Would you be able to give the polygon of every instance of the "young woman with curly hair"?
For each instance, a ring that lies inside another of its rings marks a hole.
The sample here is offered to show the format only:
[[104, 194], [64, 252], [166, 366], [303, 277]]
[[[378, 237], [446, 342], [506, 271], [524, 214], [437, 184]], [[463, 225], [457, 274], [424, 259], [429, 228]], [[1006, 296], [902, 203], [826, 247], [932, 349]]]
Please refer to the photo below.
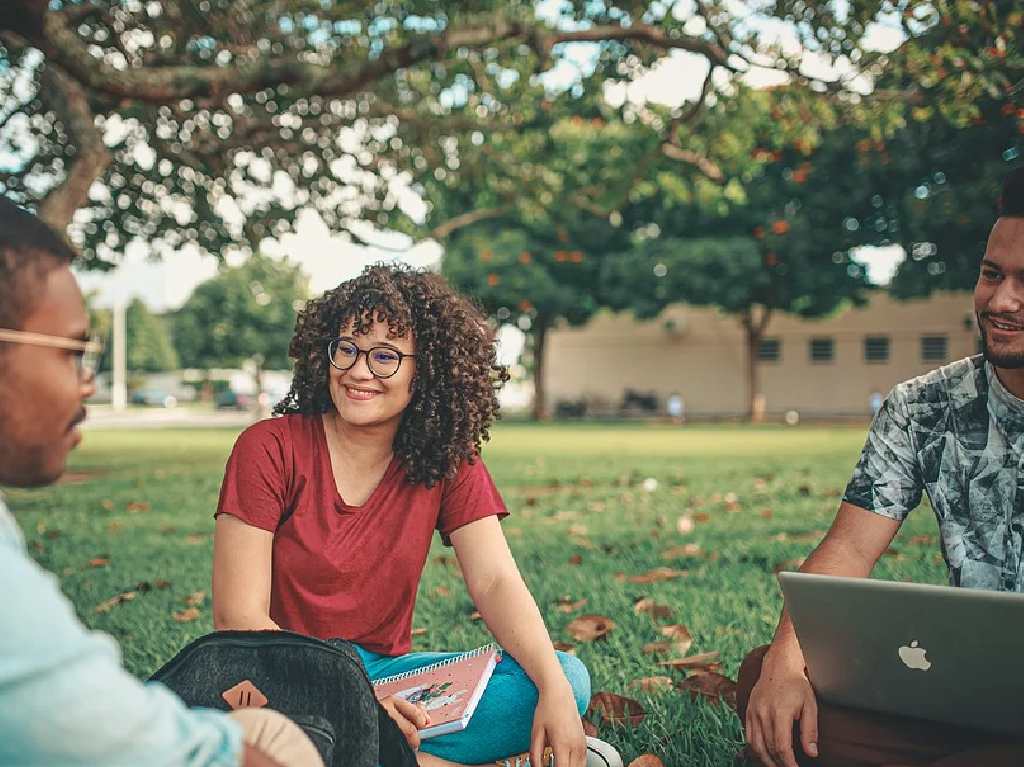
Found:
[[492, 763], [529, 750], [536, 765], [545, 746], [551, 746], [558, 767], [582, 767], [589, 759], [580, 717], [590, 697], [589, 673], [578, 659], [554, 650], [540, 614], [517, 569], [498, 521], [508, 513], [478, 452], [498, 411], [496, 388], [508, 375], [497, 363], [492, 335], [482, 315], [437, 275], [404, 267], [377, 265], [312, 301], [300, 312], [289, 352], [296, 362], [292, 389], [275, 410], [281, 417], [258, 422], [241, 435], [228, 462], [217, 513], [214, 560], [214, 620], [218, 629], [285, 629], [322, 638], [342, 637], [356, 644], [372, 679], [409, 671], [455, 654], [410, 652], [412, 621], [417, 589], [434, 531], [455, 550], [470, 594], [486, 624], [506, 651], [467, 729], [420, 742], [417, 731], [428, 724], [426, 711], [398, 698], [384, 702], [424, 765]]

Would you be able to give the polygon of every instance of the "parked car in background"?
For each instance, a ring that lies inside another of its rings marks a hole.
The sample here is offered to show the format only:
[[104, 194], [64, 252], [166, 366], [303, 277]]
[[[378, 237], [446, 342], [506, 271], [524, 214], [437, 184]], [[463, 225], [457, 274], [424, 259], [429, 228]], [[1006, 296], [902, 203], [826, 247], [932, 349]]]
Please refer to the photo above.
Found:
[[228, 387], [214, 394], [214, 404], [217, 409], [231, 409], [244, 411], [252, 408], [254, 404], [254, 397], [249, 394], [236, 392]]
[[178, 398], [166, 390], [158, 388], [142, 388], [133, 390], [129, 398], [130, 404], [136, 405], [172, 408], [178, 404]]

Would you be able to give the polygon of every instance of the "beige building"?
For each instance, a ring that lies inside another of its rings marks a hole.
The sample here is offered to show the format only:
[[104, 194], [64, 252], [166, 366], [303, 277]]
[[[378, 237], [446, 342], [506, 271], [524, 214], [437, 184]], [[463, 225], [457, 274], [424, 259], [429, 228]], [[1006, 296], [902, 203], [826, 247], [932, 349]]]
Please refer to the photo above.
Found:
[[[796, 409], [802, 416], [825, 417], [871, 414], [872, 394], [886, 393], [897, 383], [978, 351], [971, 293], [942, 293], [923, 300], [897, 301], [878, 289], [865, 307], [844, 309], [824, 319], [808, 320], [777, 312], [771, 320], [759, 351], [761, 384], [766, 412], [774, 415]], [[661, 414], [673, 392], [682, 397], [687, 417], [727, 417], [747, 412], [746, 350], [743, 332], [737, 320], [712, 309], [678, 305], [666, 309], [655, 321], [637, 322], [628, 314], [601, 313], [583, 328], [561, 327], [550, 332], [545, 356], [547, 401], [553, 411], [561, 403], [586, 401], [590, 413], [617, 412], [627, 390], [655, 395]]]

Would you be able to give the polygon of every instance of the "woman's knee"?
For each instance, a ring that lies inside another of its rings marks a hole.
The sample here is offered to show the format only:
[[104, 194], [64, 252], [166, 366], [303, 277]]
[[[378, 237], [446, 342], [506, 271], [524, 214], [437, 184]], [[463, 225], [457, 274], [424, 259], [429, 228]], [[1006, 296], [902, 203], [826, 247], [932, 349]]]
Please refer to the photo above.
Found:
[[591, 696], [591, 680], [589, 672], [584, 663], [574, 656], [558, 651], [557, 656], [565, 675], [571, 686], [577, 707], [581, 715], [587, 710]]

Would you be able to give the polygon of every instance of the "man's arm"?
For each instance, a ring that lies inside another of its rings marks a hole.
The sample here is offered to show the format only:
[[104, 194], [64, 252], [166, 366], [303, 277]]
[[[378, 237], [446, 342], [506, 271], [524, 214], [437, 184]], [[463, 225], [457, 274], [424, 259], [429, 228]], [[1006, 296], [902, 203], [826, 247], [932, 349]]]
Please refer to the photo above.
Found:
[[[804, 672], [805, 660], [787, 610], [783, 609], [780, 621], [771, 645], [764, 658], [761, 676], [751, 693], [745, 723], [748, 743], [767, 767], [797, 767], [792, 740], [793, 723], [799, 719], [801, 726], [801, 740], [805, 753], [813, 757], [817, 755], [817, 709], [814, 693]], [[867, 577], [898, 531], [902, 522], [843, 502], [829, 532], [800, 568], [802, 572], [851, 577]]]
[[[868, 577], [878, 560], [887, 549], [901, 526], [901, 522], [843, 502], [829, 531], [800, 568], [801, 572], [850, 577]], [[802, 674], [805, 664], [788, 611], [784, 608], [769, 651], [765, 657], [765, 666], [775, 662], [784, 667], [795, 668]]]
[[88, 631], [78, 620], [69, 602], [59, 591], [55, 579], [30, 560], [18, 540], [0, 534], [0, 581], [9, 585], [0, 608], [0, 764], [59, 764], [68, 767], [138, 767], [237, 767], [243, 760], [242, 729], [222, 712], [190, 710], [163, 685], [141, 683], [121, 668], [117, 647], [110, 637]]

